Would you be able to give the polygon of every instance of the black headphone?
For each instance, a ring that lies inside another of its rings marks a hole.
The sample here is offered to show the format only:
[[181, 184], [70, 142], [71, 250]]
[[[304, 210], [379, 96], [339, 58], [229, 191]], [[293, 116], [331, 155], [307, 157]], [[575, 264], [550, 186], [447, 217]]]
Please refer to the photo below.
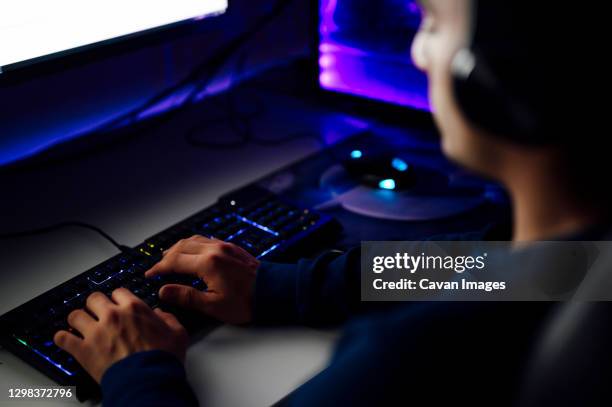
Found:
[[542, 74], [531, 60], [534, 51], [529, 42], [533, 35], [517, 25], [522, 16], [517, 19], [517, 6], [511, 1], [501, 0], [492, 1], [472, 0], [471, 29], [468, 46], [458, 51], [453, 60], [451, 66], [455, 96], [462, 111], [469, 121], [487, 132], [510, 139], [518, 143], [541, 144], [550, 142], [553, 136], [546, 128], [545, 113], [542, 108], [541, 95], [537, 95], [537, 77]]

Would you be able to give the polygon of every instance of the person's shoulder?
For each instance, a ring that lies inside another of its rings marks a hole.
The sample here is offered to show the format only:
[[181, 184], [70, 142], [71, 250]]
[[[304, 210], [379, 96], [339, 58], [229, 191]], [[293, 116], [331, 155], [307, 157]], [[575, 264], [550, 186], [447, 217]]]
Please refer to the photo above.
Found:
[[448, 338], [469, 345], [472, 341], [484, 338], [493, 341], [497, 338], [524, 337], [531, 335], [555, 307], [555, 303], [513, 302], [464, 302], [439, 301], [435, 302], [417, 302], [400, 304], [385, 311], [354, 319], [347, 324], [345, 331], [346, 336], [383, 344], [385, 349], [391, 350], [409, 343], [426, 343], [432, 346], [437, 343], [442, 344]]

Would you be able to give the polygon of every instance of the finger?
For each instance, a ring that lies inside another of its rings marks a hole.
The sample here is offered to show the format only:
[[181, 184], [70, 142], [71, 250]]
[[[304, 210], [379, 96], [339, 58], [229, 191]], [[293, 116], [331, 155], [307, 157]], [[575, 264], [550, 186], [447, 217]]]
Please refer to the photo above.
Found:
[[258, 260], [243, 248], [235, 244], [227, 242], [217, 239], [209, 239], [210, 243], [211, 241], [215, 245], [207, 247], [211, 250], [215, 250], [220, 253], [224, 254], [226, 257], [230, 257], [243, 262], [251, 266], [260, 264]]
[[111, 296], [114, 302], [119, 305], [123, 305], [134, 302], [143, 302], [138, 297], [126, 288], [117, 288], [112, 292]]
[[195, 288], [183, 285], [173, 284], [163, 286], [160, 290], [159, 295], [160, 299], [170, 304], [177, 305], [184, 308], [198, 310], [204, 312], [206, 312], [209, 307], [210, 301], [210, 294], [205, 293], [197, 290]]
[[170, 252], [158, 263], [145, 273], [145, 277], [149, 278], [152, 277], [163, 274], [173, 273], [197, 275], [197, 265], [198, 257], [197, 255], [185, 254], [174, 252]]
[[206, 244], [210, 244], [214, 242], [214, 240], [205, 237], [200, 235], [194, 235], [189, 238], [180, 240], [173, 245], [169, 248], [163, 251], [164, 255], [170, 252], [175, 251], [184, 252], [185, 247], [195, 244], [193, 243]]
[[218, 239], [210, 238], [200, 235], [195, 235], [190, 238], [191, 239], [200, 243], [205, 244], [210, 244], [214, 243], [218, 241]]
[[246, 263], [250, 266], [255, 267], [259, 266], [260, 262], [260, 261], [248, 252], [243, 248], [239, 246], [231, 244], [232, 248], [232, 249], [236, 256], [237, 257]]
[[184, 242], [187, 240], [185, 239], [181, 239], [165, 250], [163, 250], [162, 254], [165, 255], [170, 252], [176, 251], [179, 246]]
[[80, 354], [83, 344], [83, 340], [75, 335], [71, 333], [64, 330], [59, 330], [61, 331], [56, 332], [53, 339], [54, 343], [60, 348], [73, 355]]
[[[205, 261], [200, 261], [199, 266], [199, 271], [198, 276], [204, 280], [210, 288], [216, 284], [216, 282], [224, 280], [224, 276], [229, 276], [225, 273], [238, 270], [243, 271], [245, 270], [245, 262], [235, 256], [222, 254], [218, 249], [216, 252], [208, 254]], [[254, 272], [255, 266], [249, 265], [249, 270]]]
[[78, 309], [71, 312], [68, 316], [67, 320], [68, 324], [80, 332], [84, 337], [89, 330], [89, 329], [93, 327], [96, 322], [90, 314], [81, 309]]
[[176, 331], [183, 330], [184, 328], [174, 315], [170, 313], [162, 311], [160, 308], [156, 308], [154, 311], [171, 329]]
[[206, 249], [206, 244], [194, 239], [188, 239], [179, 244], [175, 245], [174, 247], [168, 250], [166, 254], [172, 251], [179, 253], [188, 254], [198, 254]]
[[97, 318], [100, 319], [100, 316], [104, 314], [108, 309], [114, 305], [111, 301], [107, 296], [100, 292], [94, 292], [87, 298], [86, 305], [87, 309]]

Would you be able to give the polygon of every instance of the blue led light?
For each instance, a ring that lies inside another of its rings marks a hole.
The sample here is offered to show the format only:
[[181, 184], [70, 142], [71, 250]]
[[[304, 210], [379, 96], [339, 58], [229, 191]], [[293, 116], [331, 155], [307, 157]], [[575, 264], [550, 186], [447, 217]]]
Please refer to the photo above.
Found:
[[25, 341], [24, 340], [13, 335], [14, 338], [20, 343], [35, 353], [39, 356], [47, 361], [66, 374], [70, 376], [74, 376], [74, 373], [70, 371], [63, 367], [60, 363], [56, 362], [48, 356], [31, 346]]
[[242, 228], [237, 232], [233, 234], [225, 239], [226, 241], [230, 241], [236, 237], [240, 235], [246, 231], [246, 228]]
[[386, 179], [379, 182], [379, 188], [387, 190], [393, 190], [396, 188], [396, 184], [394, 180], [392, 179]]
[[236, 215], [237, 216], [235, 217], [243, 222], [255, 227], [259, 229], [274, 235], [275, 236], [279, 236], [278, 232], [274, 231], [267, 227], [259, 224], [258, 223], [251, 220], [242, 216]]
[[394, 158], [391, 164], [393, 168], [401, 172], [405, 172], [409, 167], [407, 163], [403, 160], [399, 158]]
[[358, 150], [353, 150], [350, 154], [351, 158], [356, 159], [358, 159], [362, 157], [363, 155], [362, 151]]
[[74, 373], [64, 368], [60, 363], [56, 362], [46, 355], [34, 348], [29, 347], [31, 350], [41, 357], [49, 362], [57, 368], [69, 376], [73, 376], [75, 374]]
[[274, 250], [279, 247], [279, 244], [278, 244], [273, 245], [273, 246], [266, 250], [258, 256], [257, 257], [258, 259], [261, 258]]
[[[104, 280], [100, 282], [97, 282], [90, 277], [86, 278], [89, 279], [87, 280], [97, 285], [100, 285], [122, 273], [126, 270], [120, 269], [118, 272], [111, 275]], [[77, 294], [76, 296], [66, 301], [63, 302], [66, 303], [79, 296], [81, 294]], [[148, 255], [149, 256], [151, 256], [151, 254], [145, 251], [141, 248], [140, 251]]]

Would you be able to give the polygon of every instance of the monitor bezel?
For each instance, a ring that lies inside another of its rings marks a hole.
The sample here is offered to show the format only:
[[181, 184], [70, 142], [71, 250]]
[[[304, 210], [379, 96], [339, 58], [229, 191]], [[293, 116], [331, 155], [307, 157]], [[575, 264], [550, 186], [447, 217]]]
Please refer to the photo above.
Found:
[[132, 51], [139, 48], [149, 47], [190, 35], [195, 35], [213, 30], [221, 25], [229, 13], [231, 5], [231, 0], [225, 11], [180, 21], [95, 43], [15, 63], [1, 67], [0, 78], [0, 88], [14, 85], [40, 77], [85, 65]]
[[321, 36], [320, 30], [321, 12], [321, 0], [316, 0], [315, 9], [311, 14], [311, 55], [309, 59], [310, 71], [314, 74], [310, 77], [311, 82], [310, 86], [315, 92], [319, 100], [338, 106], [348, 111], [382, 120], [386, 123], [404, 126], [431, 128], [434, 124], [432, 113], [427, 111], [408, 106], [396, 104], [386, 101], [324, 88], [320, 83], [319, 77], [321, 72], [319, 63]]

